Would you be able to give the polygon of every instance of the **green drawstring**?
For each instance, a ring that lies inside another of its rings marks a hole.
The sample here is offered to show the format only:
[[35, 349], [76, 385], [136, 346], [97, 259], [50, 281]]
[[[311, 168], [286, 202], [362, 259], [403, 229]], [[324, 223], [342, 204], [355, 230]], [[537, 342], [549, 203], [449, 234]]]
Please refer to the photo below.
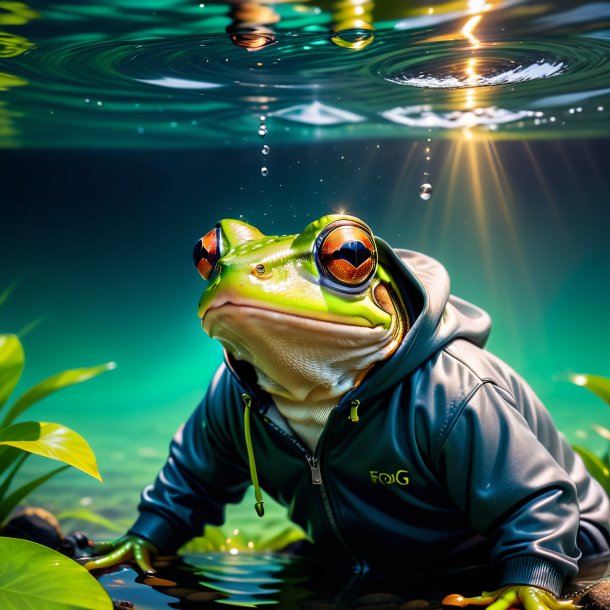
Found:
[[250, 472], [251, 479], [254, 487], [256, 500], [255, 509], [259, 517], [264, 516], [264, 504], [258, 480], [255, 460], [252, 445], [250, 427], [250, 413], [252, 401], [251, 397], [247, 394], [242, 394], [242, 399], [245, 407], [244, 418], [244, 427]]
[[352, 423], [356, 423], [359, 421], [359, 417], [357, 412], [358, 408], [360, 405], [360, 401], [358, 400], [352, 400], [350, 404], [350, 414], [348, 418]]

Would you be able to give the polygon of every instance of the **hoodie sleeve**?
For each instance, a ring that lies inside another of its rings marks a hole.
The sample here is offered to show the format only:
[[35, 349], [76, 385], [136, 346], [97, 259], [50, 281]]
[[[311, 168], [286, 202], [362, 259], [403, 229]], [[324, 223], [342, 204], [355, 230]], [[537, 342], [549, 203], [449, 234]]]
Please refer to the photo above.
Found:
[[472, 528], [487, 537], [492, 543], [492, 561], [500, 568], [501, 580], [500, 585], [523, 584], [541, 587], [558, 595], [565, 577], [576, 575], [580, 552], [575, 544], [580, 520], [575, 486], [568, 475], [537, 438], [523, 417], [515, 408], [510, 394], [487, 381], [481, 385], [466, 402], [440, 446], [435, 458], [439, 478], [453, 500], [469, 517]]
[[204, 524], [221, 525], [224, 521], [224, 505], [241, 501], [249, 483], [248, 472], [237, 446], [237, 437], [243, 429], [242, 419], [237, 416], [237, 395], [231, 384], [230, 376], [223, 365], [217, 373], [204, 399], [185, 424], [180, 427], [171, 443], [168, 459], [154, 482], [143, 490], [139, 506], [140, 516], [128, 532], [149, 540], [163, 553], [173, 553], [184, 543], [194, 536], [201, 534]]

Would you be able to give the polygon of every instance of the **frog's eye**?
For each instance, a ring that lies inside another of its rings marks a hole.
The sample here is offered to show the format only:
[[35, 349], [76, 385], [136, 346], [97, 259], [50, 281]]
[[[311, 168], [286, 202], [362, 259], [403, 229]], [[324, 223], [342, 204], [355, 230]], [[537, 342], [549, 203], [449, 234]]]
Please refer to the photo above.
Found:
[[200, 274], [205, 280], [209, 279], [215, 267], [217, 262], [221, 256], [220, 237], [220, 229], [217, 227], [210, 231], [199, 240], [196, 243], [193, 250], [193, 260], [196, 267]]
[[358, 288], [370, 280], [374, 272], [376, 264], [376, 253], [373, 237], [365, 227], [351, 223], [331, 226], [329, 230], [321, 235], [321, 240], [318, 247], [318, 258], [319, 266], [325, 276], [334, 282], [347, 287]]

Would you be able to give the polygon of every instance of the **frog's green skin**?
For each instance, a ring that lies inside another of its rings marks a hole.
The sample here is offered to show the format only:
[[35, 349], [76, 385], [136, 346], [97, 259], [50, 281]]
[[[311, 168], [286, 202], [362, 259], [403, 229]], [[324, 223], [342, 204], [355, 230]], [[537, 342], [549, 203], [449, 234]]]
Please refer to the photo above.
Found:
[[[363, 291], [358, 293], [348, 293], [322, 285], [314, 256], [314, 244], [319, 235], [330, 223], [342, 220], [352, 220], [362, 224], [361, 220], [345, 215], [327, 215], [313, 222], [300, 234], [284, 236], [265, 236], [256, 228], [237, 220], [223, 220], [219, 223], [222, 236], [222, 257], [218, 262], [210, 283], [200, 300], [198, 313], [200, 318], [204, 318], [209, 309], [219, 307], [226, 303], [263, 308], [307, 318], [357, 326], [391, 328], [394, 318], [378, 305], [373, 296], [374, 287], [381, 281], [391, 285], [392, 280], [382, 265], [378, 263], [373, 279]], [[266, 270], [262, 276], [256, 273], [256, 266], [263, 264]]]

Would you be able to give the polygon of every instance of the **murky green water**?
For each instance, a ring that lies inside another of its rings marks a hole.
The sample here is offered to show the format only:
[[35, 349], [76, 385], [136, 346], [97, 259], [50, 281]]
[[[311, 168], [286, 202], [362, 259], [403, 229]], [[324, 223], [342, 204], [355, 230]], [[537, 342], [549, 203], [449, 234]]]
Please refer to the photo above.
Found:
[[[23, 338], [28, 360], [21, 390], [58, 370], [113, 360], [118, 369], [47, 400], [31, 412], [37, 418], [64, 423], [86, 436], [98, 457], [104, 486], [76, 472], [62, 474], [31, 498], [58, 511], [89, 509], [113, 521], [118, 532], [133, 521], [140, 488], [152, 480], [164, 460], [170, 437], [199, 401], [221, 357], [221, 350], [198, 329], [197, 302], [203, 287], [191, 264], [191, 245], [221, 217], [241, 217], [268, 233], [297, 233], [313, 219], [337, 209], [362, 217], [393, 246], [425, 251], [444, 263], [451, 275], [453, 292], [488, 309], [495, 323], [489, 348], [515, 367], [535, 388], [568, 438], [598, 451], [606, 444], [590, 427], [610, 422], [605, 405], [564, 379], [572, 371], [610, 375], [608, 305], [610, 298], [610, 188], [608, 166], [610, 155], [610, 7], [609, 3], [509, 1], [401, 2], [209, 2], [112, 0], [104, 3], [65, 2], [0, 2], [0, 289], [18, 279], [16, 291], [0, 311], [2, 331], [15, 332], [36, 320], [41, 323]], [[123, 578], [120, 597], [138, 599], [142, 607], [161, 608], [196, 592], [229, 591], [230, 603], [277, 602], [298, 604], [309, 598], [335, 599], [343, 586], [314, 584], [285, 557], [258, 555], [286, 525], [281, 507], [271, 506], [266, 523], [255, 518], [250, 498], [242, 506], [230, 507], [222, 536], [241, 530], [239, 555], [187, 558], [188, 568], [169, 567], [161, 576], [177, 585], [132, 585], [134, 571], [111, 573], [101, 578], [110, 591]], [[244, 593], [226, 584], [233, 569], [248, 571], [256, 584]], [[104, 527], [71, 520], [63, 523], [105, 537], [116, 535]], [[227, 581], [215, 589], [209, 566], [217, 566]], [[30, 460], [29, 473], [47, 469], [45, 462]], [[422, 184], [431, 184], [431, 197], [420, 198]]]

